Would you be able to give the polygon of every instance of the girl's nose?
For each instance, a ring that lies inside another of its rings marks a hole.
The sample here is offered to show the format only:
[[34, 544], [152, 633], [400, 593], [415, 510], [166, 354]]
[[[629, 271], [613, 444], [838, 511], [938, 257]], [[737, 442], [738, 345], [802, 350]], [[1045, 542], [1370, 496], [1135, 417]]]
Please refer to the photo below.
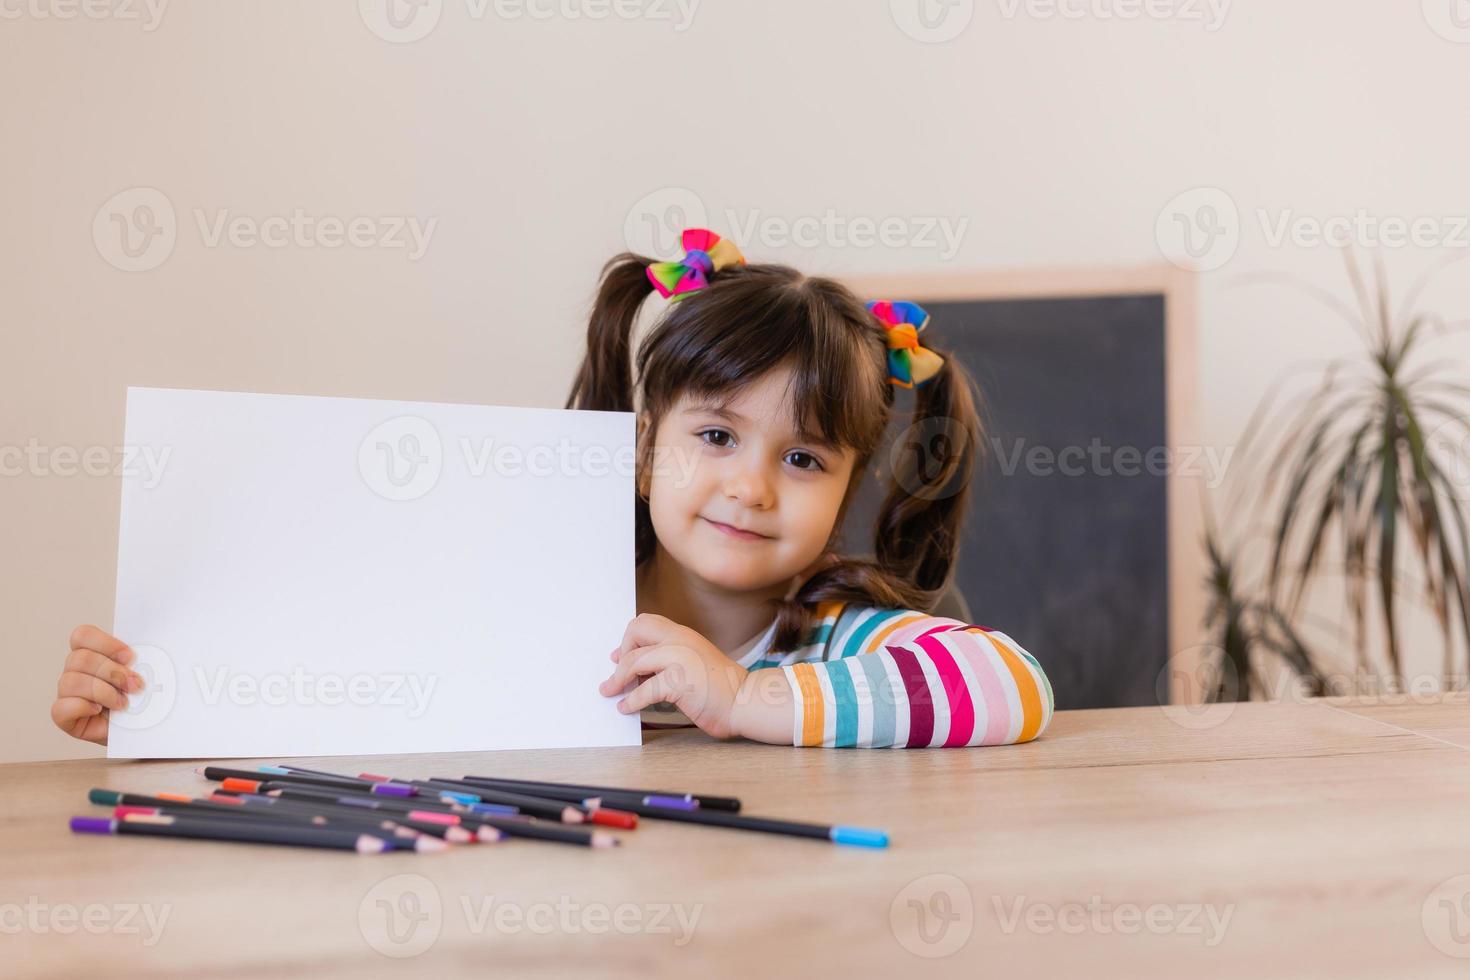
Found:
[[740, 467], [728, 477], [725, 483], [725, 492], [728, 497], [753, 508], [766, 509], [773, 504], [772, 484], [761, 467]]

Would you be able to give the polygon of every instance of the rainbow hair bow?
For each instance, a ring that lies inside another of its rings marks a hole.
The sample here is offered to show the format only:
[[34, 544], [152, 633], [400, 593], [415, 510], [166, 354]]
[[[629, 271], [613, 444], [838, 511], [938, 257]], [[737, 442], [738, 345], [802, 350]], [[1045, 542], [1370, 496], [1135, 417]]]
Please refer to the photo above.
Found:
[[929, 314], [916, 304], [908, 302], [873, 301], [866, 303], [867, 307], [885, 328], [888, 351], [889, 383], [905, 388], [913, 388], [929, 381], [940, 371], [944, 363], [940, 355], [920, 345], [918, 335], [929, 322]]
[[708, 230], [691, 228], [682, 231], [681, 242], [686, 254], [681, 260], [651, 263], [647, 268], [647, 274], [655, 289], [665, 298], [677, 299], [686, 294], [708, 286], [708, 276], [729, 266], [745, 264], [745, 259], [735, 244]]

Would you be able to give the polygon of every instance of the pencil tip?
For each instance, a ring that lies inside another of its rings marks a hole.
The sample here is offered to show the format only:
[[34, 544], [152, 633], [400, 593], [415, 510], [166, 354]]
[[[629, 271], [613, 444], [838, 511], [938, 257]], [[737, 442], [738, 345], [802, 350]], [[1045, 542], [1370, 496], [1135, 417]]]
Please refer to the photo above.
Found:
[[359, 853], [380, 853], [386, 850], [388, 846], [388, 842], [380, 838], [368, 835], [360, 835], [357, 840], [356, 849]]
[[423, 835], [415, 841], [415, 850], [422, 853], [427, 852], [440, 852], [448, 849], [449, 845], [444, 841], [429, 835]]
[[562, 812], [562, 816], [563, 822], [576, 824], [584, 822], [584, 815], [579, 811], [572, 807], [566, 807]]

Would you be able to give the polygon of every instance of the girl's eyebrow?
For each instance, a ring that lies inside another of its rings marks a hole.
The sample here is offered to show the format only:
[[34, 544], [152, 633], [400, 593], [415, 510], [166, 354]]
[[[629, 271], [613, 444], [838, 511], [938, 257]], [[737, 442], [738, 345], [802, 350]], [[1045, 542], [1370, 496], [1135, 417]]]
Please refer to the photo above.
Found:
[[697, 404], [684, 409], [687, 414], [711, 414], [735, 422], [746, 422], [745, 418], [738, 413], [723, 406], [712, 404]]

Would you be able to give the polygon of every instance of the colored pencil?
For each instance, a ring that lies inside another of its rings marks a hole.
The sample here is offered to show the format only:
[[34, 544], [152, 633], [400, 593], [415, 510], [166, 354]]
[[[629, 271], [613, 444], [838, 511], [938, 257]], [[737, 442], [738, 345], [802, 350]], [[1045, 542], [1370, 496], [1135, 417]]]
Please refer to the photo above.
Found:
[[696, 804], [702, 809], [738, 812], [741, 808], [741, 801], [737, 798], [677, 791], [605, 786], [586, 784], [565, 783], [467, 775], [460, 778], [465, 782], [524, 787], [523, 792], [534, 792], [533, 787], [580, 792], [584, 798], [594, 796], [609, 796], [658, 797], [684, 800]]
[[887, 832], [875, 829], [838, 825], [825, 825], [698, 809], [685, 811], [654, 806], [634, 805], [628, 807], [640, 815], [658, 819], [734, 829], [829, 840], [839, 844], [880, 848], [888, 847]]
[[[371, 781], [347, 777], [296, 774], [288, 773], [271, 773], [271, 781], [296, 783], [307, 785], [323, 785], [383, 795], [402, 796], [416, 796], [414, 788], [394, 783], [375, 783]], [[197, 773], [210, 780], [222, 782], [228, 779], [237, 779], [251, 781], [262, 781], [262, 772], [213, 766], [207, 766], [196, 769]]]
[[[637, 804], [687, 810], [698, 809], [699, 803], [685, 796], [678, 797], [660, 796], [641, 796], [625, 793], [590, 794], [577, 788], [548, 788], [537, 788], [534, 792], [545, 795], [549, 798], [572, 801], [588, 806], [592, 810], [622, 808], [623, 804]], [[471, 792], [503, 788], [491, 780], [464, 778], [459, 780], [436, 777], [436, 782], [456, 783]]]
[[391, 847], [390, 842], [381, 837], [357, 832], [280, 825], [258, 821], [234, 823], [222, 820], [191, 819], [173, 816], [154, 816], [135, 815], [122, 819], [109, 817], [77, 816], [71, 819], [70, 828], [74, 833], [131, 835], [173, 837], [353, 850], [359, 853], [382, 853]]

